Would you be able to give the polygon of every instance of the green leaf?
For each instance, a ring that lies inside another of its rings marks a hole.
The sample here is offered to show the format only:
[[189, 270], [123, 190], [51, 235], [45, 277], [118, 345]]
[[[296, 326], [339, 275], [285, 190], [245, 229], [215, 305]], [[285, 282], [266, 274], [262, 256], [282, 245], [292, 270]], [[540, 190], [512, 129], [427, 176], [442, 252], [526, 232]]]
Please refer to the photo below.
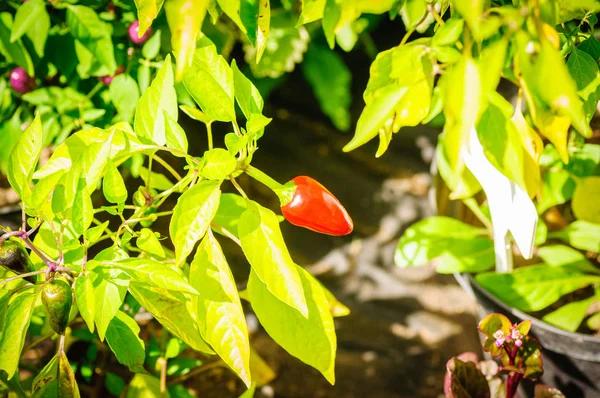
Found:
[[485, 236], [487, 231], [481, 228], [475, 227], [449, 217], [436, 216], [427, 218], [412, 225], [407, 229], [399, 241], [394, 257], [396, 265], [403, 268], [423, 265], [436, 258], [440, 257], [437, 266], [437, 270], [442, 273], [463, 272], [475, 272], [487, 270], [493, 266], [495, 261], [493, 242]]
[[600, 228], [600, 224], [596, 224], [580, 220], [571, 223], [565, 228], [559, 231], [548, 234], [548, 238], [556, 238], [565, 242], [578, 249], [585, 250], [595, 253], [600, 252]]
[[191, 118], [206, 124], [212, 123], [215, 120], [198, 109], [185, 105], [183, 105], [179, 108]]
[[190, 266], [190, 282], [199, 292], [197, 303], [198, 316], [201, 334], [222, 359], [228, 364], [249, 388], [251, 379], [249, 362], [250, 348], [246, 323], [235, 281], [219, 244], [211, 232], [209, 231], [197, 249], [194, 259]]
[[581, 43], [577, 48], [577, 49], [586, 53], [592, 57], [592, 59], [600, 59], [600, 41], [593, 36], [595, 35], [591, 35]]
[[219, 205], [220, 193], [220, 181], [214, 181], [206, 180], [195, 185], [181, 195], [174, 209], [170, 224], [170, 235], [175, 247], [176, 260], [176, 264], [182, 264], [192, 251], [194, 246], [204, 235], [209, 227], [211, 222], [215, 215]]
[[[103, 269], [99, 267], [92, 270], [93, 266], [93, 261], [89, 261], [89, 271], [88, 275], [89, 281], [82, 282], [80, 297], [84, 297], [86, 301], [85, 308], [81, 315], [85, 312], [88, 319], [84, 318], [90, 330], [94, 328], [90, 327], [91, 319], [91, 315], [93, 314], [98, 336], [103, 342], [107, 328], [119, 309], [123, 302], [131, 279], [119, 270], [115, 269]], [[91, 306], [96, 306], [92, 311]], [[93, 293], [89, 290], [93, 288]], [[75, 299], [80, 299], [77, 295]]]
[[171, 46], [176, 59], [176, 81], [181, 81], [184, 72], [192, 63], [196, 49], [196, 45], [207, 10], [208, 0], [170, 0], [165, 3], [165, 11], [171, 34]]
[[136, 81], [129, 74], [122, 74], [115, 76], [109, 87], [110, 98], [122, 120], [129, 122], [133, 121], [136, 106], [140, 97], [138, 85]]
[[103, 193], [108, 202], [117, 204], [125, 202], [128, 196], [128, 193], [123, 178], [111, 159], [107, 160], [106, 169], [103, 181]]
[[17, 10], [11, 32], [10, 41], [13, 43], [24, 35], [29, 28], [40, 21], [43, 17], [43, 14], [46, 13], [45, 4], [42, 0], [30, 0], [20, 5]]
[[451, 46], [455, 45], [458, 41], [464, 29], [464, 20], [457, 18], [451, 18], [446, 21], [444, 25], [440, 26], [433, 36], [432, 41], [432, 46]]
[[243, 251], [255, 274], [275, 297], [292, 308], [298, 310], [301, 315], [307, 318], [309, 314], [306, 299], [298, 269], [292, 259], [284, 242], [276, 215], [270, 210], [263, 207], [255, 202], [250, 202], [248, 209], [242, 214], [238, 226], [238, 233]]
[[[260, 114], [254, 114], [251, 115], [248, 119], [246, 126], [247, 131], [248, 135], [248, 139], [256, 139], [261, 138], [264, 133], [264, 129], [272, 120], [272, 118], [268, 118]], [[239, 140], [243, 141], [244, 139]]]
[[580, 220], [587, 221], [593, 223], [600, 224], [600, 207], [598, 204], [597, 200], [600, 196], [600, 176], [591, 176], [578, 180], [577, 185], [573, 194], [571, 205], [574, 215]]
[[542, 319], [546, 322], [560, 328], [574, 333], [579, 327], [583, 321], [586, 315], [586, 313], [590, 305], [596, 300], [594, 296], [584, 300], [569, 303], [562, 306], [556, 310], [546, 315]]
[[576, 185], [575, 181], [570, 177], [569, 173], [563, 170], [547, 170], [542, 176], [541, 198], [538, 203], [538, 212], [541, 214], [551, 207], [564, 203], [571, 199], [575, 189]]
[[486, 2], [483, 0], [455, 0], [452, 4], [455, 9], [459, 14], [463, 16], [467, 24], [472, 31], [473, 34], [476, 39], [479, 40], [479, 28], [483, 11], [485, 7]]
[[270, 5], [268, 0], [244, 0], [240, 2], [240, 18], [246, 30], [246, 35], [250, 43], [256, 50], [256, 63], [259, 62], [266, 45], [266, 39], [268, 35], [270, 26]]
[[[502, 105], [508, 105], [508, 110], [512, 113], [513, 108], [510, 103], [499, 96], [494, 96], [495, 101], [490, 102], [487, 108], [481, 116], [477, 124], [476, 130], [480, 141], [484, 149], [484, 152], [487, 158], [498, 170], [512, 181], [518, 184], [521, 188], [526, 189], [525, 180], [525, 175], [532, 171], [524, 169], [524, 152], [520, 135], [511, 119], [511, 114], [506, 112]], [[497, 100], [498, 104], [494, 103]]]
[[[577, 86], [570, 74], [559, 51], [555, 49], [549, 41], [543, 39], [537, 49], [537, 55], [533, 58], [529, 53], [527, 48], [531, 40], [525, 32], [520, 32], [516, 35], [517, 41], [517, 51], [516, 58], [525, 81], [527, 90], [531, 90], [532, 94], [539, 98], [545, 106], [549, 107], [555, 115], [567, 118], [566, 124], [570, 123], [583, 137], [591, 137], [592, 132], [583, 110], [583, 105], [577, 93]], [[553, 143], [557, 138], [542, 130], [543, 134], [547, 136]], [[554, 84], [548, 84], [548, 80], [554, 82]]]
[[304, 62], [302, 64], [304, 75], [312, 87], [323, 112], [330, 118], [336, 128], [343, 131], [347, 131], [350, 127], [350, 108], [352, 96], [351, 93], [351, 73], [339, 55], [323, 46], [311, 45], [306, 54]]
[[0, 339], [0, 370], [7, 372], [7, 379], [11, 379], [18, 369], [19, 360], [21, 356], [34, 307], [35, 301], [37, 297], [37, 292], [28, 288], [13, 294], [8, 303], [3, 316], [4, 320], [4, 325]]
[[[214, 218], [213, 219], [213, 223], [223, 228], [235, 236], [238, 237], [238, 225], [241, 217], [247, 208], [247, 203], [246, 199], [239, 195], [230, 193], [225, 193], [221, 195], [219, 206]], [[220, 233], [218, 229], [214, 229], [215, 231]]]
[[106, 333], [106, 341], [120, 363], [128, 367], [131, 372], [138, 373], [146, 373], [144, 368], [145, 352], [145, 347], [144, 343], [138, 336], [140, 328], [134, 319], [130, 317], [121, 311], [118, 311], [110, 323]]
[[79, 398], [80, 395], [75, 376], [68, 360], [64, 352], [54, 356], [50, 362], [45, 366], [37, 377], [33, 380], [32, 393], [32, 397], [68, 397]]
[[286, 12], [279, 12], [272, 14], [270, 22], [270, 31], [268, 36], [264, 45], [264, 51], [259, 64], [251, 61], [257, 57], [257, 49], [250, 46], [244, 46], [245, 58], [249, 65], [255, 77], [266, 77], [277, 78], [283, 75], [284, 73], [293, 71], [297, 63], [301, 62], [310, 37], [307, 30], [303, 27], [295, 28], [296, 18], [292, 13]]
[[85, 178], [80, 178], [72, 209], [72, 214], [71, 218], [74, 230], [79, 234], [84, 234], [91, 225], [93, 220], [94, 214], [93, 204], [90, 195], [85, 188], [86, 184]]
[[449, 197], [452, 200], [469, 198], [473, 196], [482, 189], [478, 181], [468, 168], [464, 168], [460, 175], [454, 175], [453, 171], [450, 166], [446, 154], [446, 140], [445, 135], [443, 132], [438, 138], [438, 143], [436, 147], [436, 156], [437, 166], [439, 174], [448, 187], [452, 191]]
[[30, 76], [34, 76], [35, 73], [33, 64], [30, 56], [20, 39], [14, 42], [10, 42], [10, 38], [13, 22], [11, 13], [3, 12], [0, 15], [0, 54], [4, 55], [7, 61], [14, 63], [24, 68]]
[[590, 55], [576, 48], [571, 53], [567, 62], [567, 67], [577, 86], [577, 90], [581, 91], [584, 89], [598, 77], [598, 64]]
[[225, 149], [221, 148], [216, 148], [205, 152], [204, 157], [205, 164], [200, 173], [204, 177], [211, 180], [221, 180], [225, 179], [236, 170], [237, 164], [237, 159]]
[[96, 315], [96, 300], [94, 284], [95, 275], [93, 274], [87, 273], [76, 278], [74, 286], [75, 298], [80, 314], [86, 323], [91, 333], [94, 333], [94, 323]]
[[[127, 389], [126, 398], [158, 398], [162, 397], [161, 391], [160, 380], [156, 377], [151, 375], [145, 374], [136, 374], [131, 381]], [[168, 392], [165, 396], [166, 398], [170, 398]]]
[[198, 317], [192, 306], [195, 296], [175, 291], [162, 289], [146, 285], [136, 283], [132, 283], [128, 289], [138, 303], [151, 313], [158, 321], [175, 336], [179, 338], [194, 349], [209, 354], [213, 354], [214, 352], [203, 339], [198, 328]]
[[109, 222], [110, 221], [105, 221], [104, 223], [88, 229], [85, 233], [85, 238], [88, 243], [94, 243], [98, 241], [108, 226]]
[[224, 58], [217, 53], [215, 46], [206, 39], [202, 39], [199, 43], [194, 56], [192, 65], [186, 70], [183, 76], [183, 83], [190, 94], [202, 110], [206, 114], [216, 120], [227, 122], [231, 121], [235, 119], [234, 101], [234, 85], [233, 74], [231, 69]]
[[166, 141], [166, 126], [164, 118], [164, 112], [169, 113], [173, 120], [177, 121], [178, 113], [176, 95], [172, 68], [169, 54], [152, 82], [149, 88], [144, 92], [139, 101], [136, 108], [134, 123], [134, 127], [136, 134], [142, 141], [150, 144], [165, 145]]
[[319, 283], [307, 272], [301, 268], [296, 266], [305, 296], [308, 311], [308, 318], [284, 303], [277, 297], [273, 295], [267, 285], [263, 283], [253, 268], [248, 283], [248, 292], [252, 306], [261, 324], [272, 338], [289, 353], [304, 362], [320, 371], [332, 385], [335, 381], [334, 369], [336, 348], [337, 344], [333, 319], [330, 313], [327, 299]]
[[554, 303], [562, 296], [589, 285], [600, 281], [600, 276], [594, 276], [585, 274], [567, 267], [548, 267], [545, 263], [516, 269], [511, 273], [498, 274], [493, 272], [478, 274], [474, 279], [494, 295], [507, 304], [522, 311], [528, 312], [539, 311]]
[[28, 93], [23, 96], [23, 100], [33, 105], [47, 105], [56, 108], [57, 112], [62, 114], [70, 111], [79, 110], [79, 106], [85, 109], [92, 106], [91, 101], [82, 94], [70, 87], [63, 88], [54, 86], [49, 87], [43, 87]]
[[232, 59], [231, 66], [233, 73], [235, 99], [247, 120], [254, 114], [262, 114], [264, 103], [263, 99], [255, 86], [239, 69], [234, 59]]
[[444, 114], [447, 120], [444, 127], [446, 152], [449, 164], [454, 176], [460, 176], [464, 168], [463, 158], [460, 154], [461, 150], [466, 143], [471, 130], [478, 120], [482, 105], [481, 83], [479, 69], [476, 63], [470, 57], [465, 57], [453, 67], [444, 83]]
[[302, 0], [302, 11], [296, 26], [307, 24], [323, 18], [325, 8], [326, 0]]
[[134, 0], [138, 11], [139, 28], [138, 35], [142, 36], [151, 25], [153, 21], [157, 16], [163, 4], [164, 0]]
[[379, 134], [379, 129], [393, 117], [395, 113], [397, 104], [408, 91], [408, 87], [396, 85], [389, 85], [377, 91], [374, 96], [371, 102], [366, 105], [358, 120], [355, 134], [351, 141], [343, 148], [344, 152], [348, 152], [355, 149], [371, 140]]
[[161, 46], [161, 31], [160, 29], [155, 32], [152, 35], [148, 40], [142, 47], [142, 55], [147, 59], [151, 60], [158, 56]]
[[166, 143], [167, 147], [175, 149], [184, 153], [174, 153], [175, 156], [184, 157], [188, 150], [188, 143], [186, 134], [182, 127], [173, 119], [169, 113], [165, 109], [164, 116], [166, 125], [165, 132]]
[[31, 185], [33, 174], [37, 165], [42, 150], [43, 140], [43, 135], [39, 112], [22, 135], [14, 148], [10, 156], [8, 166], [8, 179], [11, 185], [27, 206], [31, 199]]
[[246, 29], [241, 19], [240, 14], [240, 8], [241, 6], [240, 1], [232, 0], [217, 0], [217, 2], [222, 11], [236, 24], [243, 33], [246, 33]]
[[162, 262], [145, 258], [129, 258], [112, 261], [103, 261], [100, 263], [93, 261], [88, 262], [88, 268], [102, 272], [108, 272], [111, 270], [117, 270], [121, 271], [129, 277], [134, 282], [153, 286], [161, 289], [170, 290], [193, 294], [197, 294], [197, 292], [180, 273], [170, 266]]
[[556, 267], [557, 266], [563, 266], [583, 272], [600, 274], [600, 270], [589, 262], [586, 258], [584, 254], [570, 247], [563, 245], [549, 245], [538, 248], [537, 254], [544, 262], [550, 266]]
[[143, 228], [140, 232], [140, 234], [136, 241], [136, 246], [140, 249], [149, 253], [155, 255], [159, 257], [165, 257], [165, 252], [163, 248], [158, 239], [153, 231], [147, 228]]
[[112, 27], [101, 20], [93, 9], [82, 5], [67, 5], [66, 22], [72, 36], [92, 54], [101, 64], [107, 68], [107, 75], [113, 75], [117, 67], [111, 35]]

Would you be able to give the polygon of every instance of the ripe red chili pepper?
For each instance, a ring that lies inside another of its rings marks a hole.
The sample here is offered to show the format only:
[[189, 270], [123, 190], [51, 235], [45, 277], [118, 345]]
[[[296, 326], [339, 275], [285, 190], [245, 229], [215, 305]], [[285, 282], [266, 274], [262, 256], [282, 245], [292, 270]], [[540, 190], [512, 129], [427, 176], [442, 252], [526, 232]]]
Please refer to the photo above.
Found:
[[298, 176], [293, 179], [286, 185], [291, 191], [290, 195], [291, 199], [281, 205], [282, 213], [286, 220], [295, 225], [302, 227], [321, 233], [336, 236], [342, 236], [351, 233], [353, 229], [353, 222], [348, 213], [336, 197], [317, 181], [307, 176]]

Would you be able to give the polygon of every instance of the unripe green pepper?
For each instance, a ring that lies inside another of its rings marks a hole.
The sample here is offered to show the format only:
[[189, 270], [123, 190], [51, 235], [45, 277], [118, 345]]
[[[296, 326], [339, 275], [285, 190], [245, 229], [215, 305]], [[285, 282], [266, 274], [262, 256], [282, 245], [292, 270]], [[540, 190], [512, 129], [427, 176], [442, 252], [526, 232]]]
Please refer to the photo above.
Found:
[[53, 281], [45, 285], [42, 291], [42, 301], [45, 307], [51, 327], [57, 334], [63, 334], [67, 326], [69, 320], [69, 316], [72, 304], [72, 293], [70, 285], [66, 282], [62, 280], [53, 280]]
[[[18, 242], [10, 240], [5, 240], [0, 246], [0, 265], [18, 274], [26, 273], [35, 271], [33, 264], [30, 259], [28, 254], [23, 246]], [[37, 282], [35, 276], [24, 278], [33, 283]]]

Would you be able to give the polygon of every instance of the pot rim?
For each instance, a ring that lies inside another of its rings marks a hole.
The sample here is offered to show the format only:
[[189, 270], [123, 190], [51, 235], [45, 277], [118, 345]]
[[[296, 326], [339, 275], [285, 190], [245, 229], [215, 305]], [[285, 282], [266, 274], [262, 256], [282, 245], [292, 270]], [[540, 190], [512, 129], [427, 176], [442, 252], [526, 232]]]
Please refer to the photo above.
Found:
[[[470, 287], [472, 287], [506, 311], [516, 317], [526, 320], [530, 320], [534, 326], [555, 334], [578, 341], [585, 341], [590, 343], [594, 343], [600, 346], [600, 337], [596, 337], [586, 334], [575, 332], [570, 332], [559, 328], [527, 314], [515, 308], [509, 306], [500, 300], [488, 291], [482, 286], [468, 273], [454, 273], [454, 275], [461, 287], [466, 290], [472, 295]], [[466, 287], [465, 284], [471, 285]]]

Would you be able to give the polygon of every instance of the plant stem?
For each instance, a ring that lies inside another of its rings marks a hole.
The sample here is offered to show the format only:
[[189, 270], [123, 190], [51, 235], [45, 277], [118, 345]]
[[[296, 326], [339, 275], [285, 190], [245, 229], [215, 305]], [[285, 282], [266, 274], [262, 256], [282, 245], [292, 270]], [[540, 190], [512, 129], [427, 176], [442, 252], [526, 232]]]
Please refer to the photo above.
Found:
[[161, 362], [160, 384], [160, 388], [161, 398], [167, 397], [166, 396], [166, 379], [167, 363], [167, 359], [163, 357], [158, 358]]
[[234, 242], [239, 246], [241, 247], [241, 243], [239, 239], [228, 230], [223, 227], [223, 226], [213, 223], [211, 223], [211, 227], [218, 231], [230, 239]]
[[147, 172], [146, 186], [149, 190], [151, 185], [152, 167], [153, 159], [154, 155], [152, 154], [149, 156], [148, 173]]
[[479, 206], [474, 198], [468, 198], [463, 200], [463, 202], [473, 213], [477, 218], [485, 227], [491, 235], [493, 230], [493, 226], [491, 222], [485, 215], [481, 210]]
[[229, 175], [230, 180], [236, 189], [240, 194], [243, 197], [247, 200], [248, 200], [248, 197], [244, 191], [231, 174], [230, 177]]
[[412, 28], [408, 30], [402, 39], [400, 45], [402, 45], [406, 43], [410, 37], [416, 30], [419, 25], [424, 22], [428, 15], [428, 12], [425, 12], [423, 16]]
[[14, 280], [21, 279], [19, 278], [24, 278], [37, 275], [42, 274], [46, 272], [46, 270], [37, 270], [39, 271], [35, 271], [27, 273], [17, 275], [0, 281], [0, 286], [4, 284], [6, 284]]
[[213, 149], [213, 145], [212, 126], [212, 122], [210, 122], [205, 124], [206, 126], [207, 132], [208, 148], [209, 150]]
[[181, 175], [172, 167], [167, 162], [157, 155], [156, 156], [155, 154], [154, 159], [160, 164], [168, 171], [179, 181], [182, 179]]
[[438, 13], [435, 9], [435, 8], [432, 4], [428, 4], [427, 7], [429, 11], [433, 16], [437, 23], [441, 26], [443, 26], [445, 23]]
[[62, 336], [61, 334], [59, 341], [58, 354], [60, 355], [64, 353], [65, 338], [66, 338], [64, 334]]
[[269, 176], [265, 173], [254, 167], [249, 164], [244, 170], [246, 174], [265, 185], [269, 188], [275, 192], [280, 191], [285, 189], [284, 185], [281, 184]]
[[521, 380], [522, 376], [522, 374], [518, 373], [511, 373], [507, 378], [507, 382], [506, 397], [509, 398], [513, 398], [517, 392], [518, 386]]
[[104, 85], [102, 82], [98, 82], [96, 85], [86, 96], [87, 99], [91, 99], [98, 91], [104, 87]]

